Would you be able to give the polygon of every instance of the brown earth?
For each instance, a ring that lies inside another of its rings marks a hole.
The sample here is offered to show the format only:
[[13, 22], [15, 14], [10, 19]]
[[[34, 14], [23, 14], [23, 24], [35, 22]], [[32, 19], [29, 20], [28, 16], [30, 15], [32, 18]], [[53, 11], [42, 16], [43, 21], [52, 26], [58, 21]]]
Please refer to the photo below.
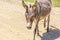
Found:
[[[25, 12], [24, 14], [25, 11], [25, 10], [22, 6], [20, 2], [16, 4], [13, 3], [0, 1], [0, 40], [33, 40], [33, 32], [34, 28], [34, 24], [33, 22], [33, 26], [31, 30], [29, 30], [26, 28], [26, 24], [25, 15], [24, 17]], [[58, 7], [53, 7], [51, 13], [50, 27], [50, 32], [48, 33], [46, 33], [46, 28], [43, 27], [43, 22], [41, 21], [39, 22], [39, 26], [40, 34], [42, 37], [43, 38], [36, 36], [36, 40], [60, 40], [60, 8]]]

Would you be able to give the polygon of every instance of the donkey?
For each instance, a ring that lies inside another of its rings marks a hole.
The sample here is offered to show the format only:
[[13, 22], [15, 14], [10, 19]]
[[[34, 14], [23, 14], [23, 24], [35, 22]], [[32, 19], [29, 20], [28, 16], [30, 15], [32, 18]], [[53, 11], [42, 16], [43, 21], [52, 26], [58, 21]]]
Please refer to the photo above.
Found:
[[52, 3], [51, 0], [36, 0], [34, 4], [33, 5], [29, 4], [31, 5], [27, 5], [24, 1], [25, 0], [22, 0], [22, 4], [25, 9], [26, 9], [25, 14], [26, 19], [27, 23], [27, 28], [30, 29], [31, 29], [32, 24], [34, 20], [36, 20], [35, 23], [34, 36], [33, 40], [35, 40], [35, 38], [36, 32], [39, 37], [39, 33], [38, 24], [40, 20], [44, 19], [44, 27], [46, 27], [46, 16], [47, 18], [47, 32], [49, 32], [49, 26], [50, 18], [51, 6]]

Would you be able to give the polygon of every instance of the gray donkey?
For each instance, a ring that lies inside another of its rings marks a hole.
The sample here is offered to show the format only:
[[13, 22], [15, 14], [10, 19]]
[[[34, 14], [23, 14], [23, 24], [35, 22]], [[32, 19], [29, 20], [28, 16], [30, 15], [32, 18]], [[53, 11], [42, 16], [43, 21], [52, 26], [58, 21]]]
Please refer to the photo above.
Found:
[[35, 0], [35, 3], [33, 5], [29, 4], [30, 5], [25, 4], [24, 0], [22, 0], [22, 4], [25, 9], [26, 9], [25, 14], [26, 19], [27, 23], [27, 28], [30, 29], [31, 29], [32, 24], [35, 19], [35, 27], [34, 32], [34, 36], [33, 40], [35, 40], [35, 39], [36, 32], [39, 37], [39, 33], [38, 24], [40, 20], [44, 19], [44, 27], [46, 27], [46, 16], [47, 18], [47, 32], [49, 32], [49, 25], [50, 17], [51, 5], [52, 4], [51, 0]]

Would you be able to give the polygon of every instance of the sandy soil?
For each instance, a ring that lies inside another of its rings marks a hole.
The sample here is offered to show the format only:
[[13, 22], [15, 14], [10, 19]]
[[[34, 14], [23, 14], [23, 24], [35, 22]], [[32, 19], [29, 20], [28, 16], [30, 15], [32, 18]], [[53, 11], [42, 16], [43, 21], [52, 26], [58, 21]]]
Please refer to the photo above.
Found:
[[[21, 3], [16, 4], [7, 2], [0, 1], [0, 40], [33, 40], [33, 32], [34, 28], [34, 24], [33, 22], [33, 26], [31, 30], [28, 30], [26, 27], [26, 22], [24, 14], [25, 11], [21, 4]], [[39, 22], [39, 26], [40, 34], [42, 37], [43, 38], [36, 36], [36, 40], [60, 40], [60, 8], [56, 7], [55, 7], [53, 8], [52, 9], [51, 14], [50, 27], [50, 32], [48, 33], [46, 33], [46, 28], [43, 27], [43, 22], [41, 21]]]

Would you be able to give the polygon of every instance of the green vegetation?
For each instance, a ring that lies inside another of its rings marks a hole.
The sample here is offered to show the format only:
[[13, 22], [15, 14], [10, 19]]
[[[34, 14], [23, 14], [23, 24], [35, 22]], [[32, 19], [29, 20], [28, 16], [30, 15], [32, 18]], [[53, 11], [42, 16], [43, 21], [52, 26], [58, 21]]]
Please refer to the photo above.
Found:
[[34, 2], [36, 0], [24, 0], [27, 2]]
[[[60, 0], [52, 0], [52, 5], [56, 7], [60, 7]], [[27, 2], [34, 2], [36, 0], [24, 0]]]
[[55, 6], [60, 7], [60, 0], [52, 0], [52, 5]]

